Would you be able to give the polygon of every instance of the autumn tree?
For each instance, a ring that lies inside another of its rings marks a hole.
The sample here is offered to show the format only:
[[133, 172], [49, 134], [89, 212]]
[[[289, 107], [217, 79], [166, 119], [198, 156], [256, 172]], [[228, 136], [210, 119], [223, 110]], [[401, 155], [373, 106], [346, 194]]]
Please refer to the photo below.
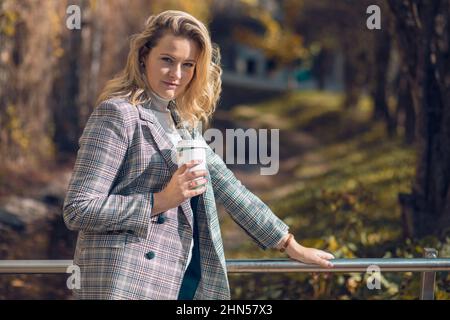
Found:
[[430, 234], [440, 235], [449, 230], [450, 224], [450, 67], [450, 53], [449, 49], [450, 37], [450, 0], [427, 1], [423, 0], [390, 0], [389, 5], [395, 18], [396, 31], [398, 36], [401, 55], [405, 70], [404, 75], [407, 80], [407, 87], [410, 91], [412, 103], [417, 115], [417, 122], [416, 135], [418, 154], [416, 177], [411, 194], [401, 194], [400, 199], [406, 221], [410, 221], [408, 233], [419, 237]]
[[45, 2], [4, 0], [0, 4], [0, 132], [0, 153], [2, 157], [2, 167], [21, 169], [41, 163], [45, 160], [52, 159], [54, 152], [52, 140], [53, 131], [52, 116], [48, 107], [51, 103], [50, 98], [54, 76], [55, 67], [62, 54], [61, 45], [61, 36], [62, 24], [60, 20], [64, 13], [64, 2], [50, 1]]

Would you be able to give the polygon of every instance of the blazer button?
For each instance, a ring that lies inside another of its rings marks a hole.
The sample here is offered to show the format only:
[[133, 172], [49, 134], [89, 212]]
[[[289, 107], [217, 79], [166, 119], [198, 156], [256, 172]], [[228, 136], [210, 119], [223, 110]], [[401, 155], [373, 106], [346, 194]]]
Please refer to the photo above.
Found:
[[162, 224], [166, 221], [166, 217], [162, 214], [161, 213], [158, 217], [157, 222], [158, 224]]
[[153, 251], [149, 251], [149, 252], [145, 254], [145, 257], [149, 260], [153, 259], [155, 257], [155, 253]]

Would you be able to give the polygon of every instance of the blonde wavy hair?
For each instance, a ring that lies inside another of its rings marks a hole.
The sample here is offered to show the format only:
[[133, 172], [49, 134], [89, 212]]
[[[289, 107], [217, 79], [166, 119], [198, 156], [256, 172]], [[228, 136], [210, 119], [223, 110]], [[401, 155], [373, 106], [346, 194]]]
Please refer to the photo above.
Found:
[[192, 80], [181, 95], [175, 99], [176, 107], [182, 120], [187, 122], [188, 126], [194, 127], [199, 120], [203, 126], [207, 127], [218, 102], [221, 91], [221, 81], [220, 52], [218, 47], [212, 45], [209, 33], [205, 25], [193, 16], [182, 11], [168, 10], [157, 15], [153, 15], [148, 18], [143, 31], [132, 36], [130, 42], [130, 48], [125, 68], [111, 80], [107, 82], [97, 101], [97, 105], [103, 101], [114, 97], [127, 98], [132, 105], [145, 104], [148, 100], [146, 80], [141, 63], [162, 37], [167, 33], [188, 38], [192, 40], [199, 46], [200, 52]]

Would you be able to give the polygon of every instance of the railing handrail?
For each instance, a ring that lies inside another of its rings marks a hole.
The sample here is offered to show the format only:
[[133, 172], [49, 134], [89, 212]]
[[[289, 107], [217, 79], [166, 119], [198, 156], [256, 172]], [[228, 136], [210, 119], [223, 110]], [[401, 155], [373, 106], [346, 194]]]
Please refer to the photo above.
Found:
[[[329, 269], [314, 265], [306, 264], [290, 259], [229, 259], [226, 261], [228, 273], [252, 273], [277, 272], [366, 272], [369, 267], [374, 265], [380, 268], [380, 272], [425, 272], [450, 271], [450, 258], [413, 258], [409, 259], [401, 258], [383, 258], [379, 259], [373, 258], [362, 258], [358, 259], [337, 259], [331, 260], [334, 266], [333, 268]], [[0, 274], [46, 273], [66, 273], [69, 266], [73, 264], [73, 260], [0, 260]]]
[[[335, 259], [331, 260], [334, 266], [333, 268], [329, 269], [314, 265], [305, 264], [291, 259], [232, 259], [226, 260], [227, 272], [232, 273], [295, 272], [368, 272], [369, 268], [377, 267], [380, 272], [422, 272], [420, 299], [425, 300], [430, 300], [434, 299], [435, 282], [436, 272], [441, 271], [450, 271], [450, 258], [437, 258], [437, 250], [430, 248], [425, 248], [425, 258], [381, 258]], [[68, 268], [73, 265], [73, 260], [0, 260], [0, 274], [37, 274], [72, 273], [72, 270]]]

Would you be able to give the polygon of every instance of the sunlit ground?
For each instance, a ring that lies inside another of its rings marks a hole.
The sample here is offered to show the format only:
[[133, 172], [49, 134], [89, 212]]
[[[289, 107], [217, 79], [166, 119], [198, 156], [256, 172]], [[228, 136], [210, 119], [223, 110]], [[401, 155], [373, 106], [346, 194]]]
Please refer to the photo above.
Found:
[[[450, 237], [444, 244], [432, 237], [418, 241], [403, 238], [403, 230], [398, 196], [398, 192], [410, 192], [415, 173], [415, 152], [413, 147], [405, 145], [401, 137], [389, 138], [385, 132], [383, 124], [371, 122], [371, 101], [367, 98], [361, 98], [357, 108], [347, 109], [342, 107], [342, 96], [335, 93], [323, 93], [310, 91], [291, 94], [283, 98], [261, 104], [241, 106], [234, 109], [233, 115], [236, 119], [249, 121], [252, 126], [277, 128], [306, 133], [315, 139], [316, 145], [308, 149], [292, 171], [293, 181], [288, 182], [296, 187], [290, 193], [268, 203], [274, 212], [290, 226], [298, 241], [305, 245], [328, 250], [338, 258], [422, 257], [424, 247], [430, 246], [439, 249], [439, 256], [450, 256]], [[278, 274], [230, 275], [232, 299], [417, 299], [420, 291], [420, 273], [382, 273], [382, 290], [369, 290], [366, 286], [366, 274], [335, 274], [316, 277], [306, 274]], [[265, 251], [256, 249], [256, 245], [248, 239], [238, 247], [226, 251], [227, 258], [252, 258], [287, 257], [272, 250]], [[437, 286], [436, 299], [450, 299], [450, 294], [444, 290], [450, 287], [450, 277], [446, 271], [437, 274]]]

